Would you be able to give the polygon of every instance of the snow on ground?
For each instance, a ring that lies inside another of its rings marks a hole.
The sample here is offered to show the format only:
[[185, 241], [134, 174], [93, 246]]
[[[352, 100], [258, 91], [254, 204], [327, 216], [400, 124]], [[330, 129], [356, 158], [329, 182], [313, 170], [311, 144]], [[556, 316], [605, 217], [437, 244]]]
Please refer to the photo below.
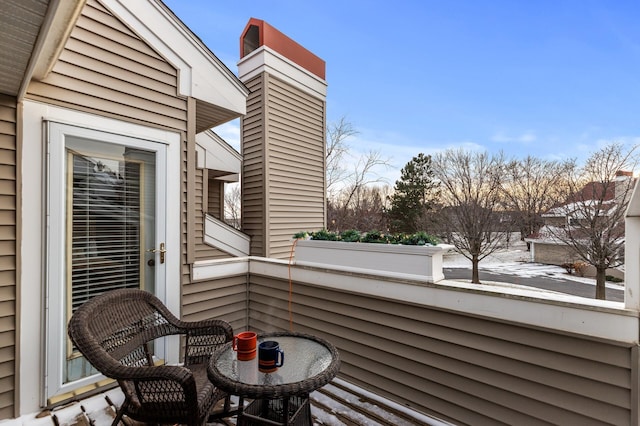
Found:
[[[581, 277], [577, 275], [569, 275], [565, 269], [559, 266], [530, 262], [531, 253], [526, 250], [526, 243], [520, 241], [507, 248], [498, 250], [479, 262], [479, 270], [488, 272], [512, 275], [522, 277], [544, 277], [570, 280], [583, 283], [583, 284], [595, 286], [596, 282], [594, 278]], [[452, 251], [443, 256], [443, 268], [471, 268], [471, 261], [459, 254]], [[620, 289], [624, 283], [613, 283], [607, 282], [607, 287], [610, 288]]]

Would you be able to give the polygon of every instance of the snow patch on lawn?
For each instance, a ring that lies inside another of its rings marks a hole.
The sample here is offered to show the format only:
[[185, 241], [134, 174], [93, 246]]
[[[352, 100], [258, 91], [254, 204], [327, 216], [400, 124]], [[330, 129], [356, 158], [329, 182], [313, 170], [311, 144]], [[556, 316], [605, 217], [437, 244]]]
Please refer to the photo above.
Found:
[[[572, 274], [568, 274], [566, 270], [559, 266], [536, 263], [530, 261], [531, 257], [531, 253], [527, 251], [525, 243], [517, 243], [506, 249], [502, 249], [495, 252], [479, 262], [479, 270], [486, 272], [511, 275], [528, 278], [546, 276], [544, 277], [570, 280], [595, 286], [596, 282], [595, 278], [582, 277]], [[471, 261], [460, 254], [452, 251], [443, 256], [443, 268], [471, 268]], [[621, 289], [625, 283], [613, 283], [607, 282], [607, 288]]]

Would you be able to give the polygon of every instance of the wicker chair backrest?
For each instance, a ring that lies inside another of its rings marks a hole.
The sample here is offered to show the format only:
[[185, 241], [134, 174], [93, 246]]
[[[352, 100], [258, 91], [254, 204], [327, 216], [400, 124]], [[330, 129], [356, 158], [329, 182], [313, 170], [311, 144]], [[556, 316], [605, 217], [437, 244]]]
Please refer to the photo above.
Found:
[[150, 293], [138, 290], [119, 290], [103, 294], [94, 298], [76, 310], [69, 326], [70, 330], [76, 330], [73, 336], [77, 346], [91, 364], [106, 375], [114, 360], [121, 365], [132, 367], [150, 365], [152, 360], [148, 344], [159, 337], [179, 333], [179, 328], [173, 325], [177, 320], [159, 300]]

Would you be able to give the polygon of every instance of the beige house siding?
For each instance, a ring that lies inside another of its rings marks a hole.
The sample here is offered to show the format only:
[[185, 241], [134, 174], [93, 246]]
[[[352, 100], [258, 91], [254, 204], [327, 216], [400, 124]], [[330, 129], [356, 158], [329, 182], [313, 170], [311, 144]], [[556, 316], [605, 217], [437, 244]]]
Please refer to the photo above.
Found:
[[195, 217], [195, 234], [191, 237], [195, 239], [195, 260], [204, 260], [220, 258], [227, 258], [232, 256], [225, 252], [205, 244], [203, 240], [204, 232], [204, 215], [203, 208], [205, 189], [203, 175], [206, 171], [206, 169], [196, 169], [196, 179], [195, 186], [196, 190]]
[[16, 133], [17, 107], [15, 98], [6, 96], [0, 94], [0, 390], [0, 418], [9, 418], [14, 416], [16, 370], [17, 368], [15, 357], [16, 349], [16, 326], [17, 238], [17, 203], [16, 199], [17, 191], [17, 173], [16, 169], [17, 159], [17, 137]]
[[49, 76], [41, 81], [34, 81], [28, 86], [27, 98], [146, 125], [186, 131], [186, 99], [177, 97], [177, 70], [97, 1], [89, 0], [84, 8], [58, 61]]
[[216, 218], [216, 219], [224, 221], [224, 213], [223, 209], [224, 203], [224, 182], [215, 179], [209, 178], [208, 180], [206, 193], [207, 195], [207, 208], [206, 210], [208, 214]]
[[544, 220], [545, 225], [554, 226], [559, 226], [557, 227], [565, 226], [567, 223], [567, 218], [563, 216], [561, 217], [545, 217]]
[[[33, 82], [27, 91], [30, 98], [150, 126], [168, 128], [181, 132], [183, 141], [182, 170], [182, 223], [181, 258], [183, 283], [190, 283], [189, 246], [193, 246], [194, 260], [229, 256], [225, 253], [202, 244], [203, 213], [202, 172], [196, 174], [193, 188], [189, 187], [190, 177], [188, 165], [189, 153], [194, 149], [187, 142], [188, 99], [177, 96], [177, 70], [157, 53], [98, 2], [89, 0], [58, 62], [49, 76], [41, 82]], [[189, 191], [194, 191], [195, 205], [189, 202]], [[190, 214], [194, 215], [192, 230], [188, 226]], [[190, 102], [190, 106], [195, 109], [196, 101]], [[195, 119], [195, 110], [191, 118]]]
[[267, 192], [269, 203], [267, 228], [269, 233], [269, 250], [268, 257], [285, 258], [290, 255], [292, 235], [299, 231], [324, 228], [325, 221], [325, 102], [306, 93], [267, 73], [268, 84], [267, 137], [267, 151], [269, 168]]
[[[196, 106], [198, 102], [177, 96], [178, 75], [176, 69], [135, 34], [96, 0], [89, 0], [51, 74], [42, 82], [33, 82], [29, 87], [27, 97], [37, 100], [149, 126], [167, 128], [181, 132], [183, 141], [181, 170], [182, 175], [181, 246], [182, 283], [187, 284], [191, 282], [190, 266], [191, 260], [225, 257], [230, 255], [202, 244], [203, 210], [203, 192], [202, 170], [194, 174], [189, 172], [189, 159], [195, 158], [194, 143], [188, 144], [187, 134], [195, 129]], [[187, 118], [194, 119], [193, 129], [187, 129]], [[193, 250], [194, 259], [189, 259], [189, 250]], [[190, 166], [195, 171], [195, 163]], [[194, 185], [190, 186], [192, 177]]]
[[[255, 239], [252, 246], [252, 254], [276, 258], [286, 258], [290, 255], [292, 235], [299, 231], [319, 229], [325, 227], [325, 102], [265, 72], [247, 83], [252, 92], [249, 104], [251, 108], [243, 122], [243, 149], [245, 169], [243, 175], [243, 230]], [[259, 209], [264, 204], [264, 210]]]
[[217, 280], [201, 281], [190, 283], [183, 286], [183, 319], [187, 321], [195, 321], [213, 318], [222, 319], [230, 323], [235, 331], [247, 329], [247, 275], [232, 276]]
[[241, 118], [243, 166], [241, 183], [242, 201], [242, 215], [241, 220], [243, 232], [251, 236], [251, 256], [266, 256], [265, 235], [266, 231], [265, 226], [266, 198], [263, 185], [266, 180], [264, 166], [264, 154], [265, 148], [262, 142], [265, 136], [265, 126], [264, 117], [267, 107], [264, 103], [264, 95], [263, 90], [265, 75], [262, 74], [244, 83], [251, 92], [247, 100], [247, 114]]
[[[536, 242], [534, 246], [534, 262], [560, 266], [565, 263], [570, 263], [583, 260], [577, 255], [575, 250], [569, 246], [561, 244], [552, 244]], [[606, 275], [610, 275], [616, 278], [625, 279], [624, 271], [617, 269], [610, 268], [606, 270]], [[580, 273], [586, 277], [596, 277], [596, 267], [589, 265]]]
[[[637, 383], [629, 379], [636, 377], [639, 364], [637, 347], [610, 341], [598, 341], [582, 336], [571, 336], [550, 330], [534, 329], [518, 323], [502, 322], [393, 301], [377, 297], [338, 291], [294, 281], [293, 308], [294, 330], [324, 337], [338, 346], [342, 362], [340, 376], [371, 391], [423, 412], [460, 424], [479, 425], [519, 425], [550, 424], [579, 425], [611, 424], [622, 425], [636, 424], [633, 419], [637, 414]], [[285, 281], [251, 274], [250, 279], [250, 330], [262, 331], [289, 328], [288, 297], [289, 284]]]
[[573, 249], [567, 245], [557, 244], [550, 244], [535, 242], [534, 260], [535, 262], [554, 265], [561, 265], [567, 262], [574, 262], [580, 259], [579, 258]]

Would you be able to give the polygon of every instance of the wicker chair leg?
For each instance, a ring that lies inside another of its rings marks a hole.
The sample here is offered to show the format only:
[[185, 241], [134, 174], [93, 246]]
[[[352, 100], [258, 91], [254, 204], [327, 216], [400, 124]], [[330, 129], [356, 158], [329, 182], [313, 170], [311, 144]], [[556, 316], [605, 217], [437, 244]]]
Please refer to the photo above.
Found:
[[116, 416], [111, 425], [112, 426], [117, 426], [118, 424], [122, 419], [124, 412], [128, 406], [129, 402], [128, 400], [125, 400], [121, 406], [116, 412]]
[[225, 398], [223, 407], [222, 411], [219, 411], [215, 413], [210, 413], [207, 420], [207, 423], [211, 423], [218, 420], [227, 418], [233, 416], [237, 414], [238, 410], [231, 410], [231, 396], [227, 395]]
[[230, 411], [230, 395], [227, 395], [225, 398], [224, 406], [223, 411], [224, 409], [224, 413], [229, 413]]

